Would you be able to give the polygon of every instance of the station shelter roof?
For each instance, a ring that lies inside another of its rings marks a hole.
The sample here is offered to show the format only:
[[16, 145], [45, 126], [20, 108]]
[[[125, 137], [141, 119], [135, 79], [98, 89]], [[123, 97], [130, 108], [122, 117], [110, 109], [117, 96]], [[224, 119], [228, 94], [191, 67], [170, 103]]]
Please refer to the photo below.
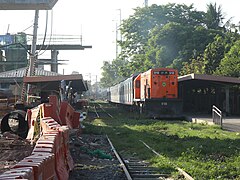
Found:
[[71, 80], [71, 86], [74, 92], [75, 91], [87, 91], [88, 89], [87, 83], [83, 80], [83, 78], [81, 74], [74, 74], [72, 75], [65, 75], [47, 76], [37, 76], [25, 77], [23, 78], [23, 82], [39, 86], [45, 90], [48, 90], [59, 89], [61, 81], [65, 79], [67, 86]]
[[179, 83], [191, 80], [211, 82], [216, 82], [226, 84], [240, 84], [240, 78], [235, 77], [219, 76], [214, 75], [198, 74], [187, 74], [189, 75], [179, 76], [178, 79]]
[[21, 83], [23, 82], [36, 85], [42, 88], [45, 88], [45, 90], [57, 90], [59, 89], [61, 80], [65, 80], [67, 84], [71, 81], [72, 81], [71, 85], [74, 90], [77, 91], [87, 91], [88, 89], [87, 83], [83, 80], [83, 78], [81, 74], [71, 75], [64, 75], [54, 72], [44, 70], [40, 68], [35, 68], [35, 76], [27, 77], [25, 76], [26, 72], [26, 67], [22, 68], [16, 69], [15, 70], [7, 71], [0, 73], [0, 83]]

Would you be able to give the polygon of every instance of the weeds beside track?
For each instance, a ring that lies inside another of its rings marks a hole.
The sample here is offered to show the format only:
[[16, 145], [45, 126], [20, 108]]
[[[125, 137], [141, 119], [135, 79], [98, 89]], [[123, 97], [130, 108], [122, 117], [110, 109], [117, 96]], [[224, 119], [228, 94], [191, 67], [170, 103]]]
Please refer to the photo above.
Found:
[[[119, 152], [125, 156], [135, 154], [139, 159], [148, 161], [154, 166], [161, 169], [161, 173], [166, 174], [170, 173], [176, 179], [181, 177], [177, 171], [172, 165], [173, 164], [184, 170], [195, 179], [239, 179], [240, 169], [240, 134], [221, 130], [219, 126], [208, 126], [204, 124], [194, 124], [189, 122], [173, 120], [169, 121], [138, 118], [138, 116], [132, 113], [124, 111], [106, 103], [101, 105], [108, 108], [108, 110], [114, 117], [99, 118], [85, 122], [86, 126], [86, 131], [90, 131], [96, 133], [107, 134], [117, 150]], [[144, 146], [145, 145], [138, 140], [142, 140], [164, 157], [155, 155]]]

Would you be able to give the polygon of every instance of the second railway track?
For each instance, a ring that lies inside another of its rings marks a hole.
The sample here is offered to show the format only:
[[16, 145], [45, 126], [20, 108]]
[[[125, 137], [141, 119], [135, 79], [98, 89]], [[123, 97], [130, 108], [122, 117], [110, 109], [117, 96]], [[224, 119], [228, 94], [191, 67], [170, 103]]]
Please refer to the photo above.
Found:
[[97, 118], [113, 118], [113, 116], [105, 110], [105, 108], [99, 103], [92, 103], [92, 105], [90, 107], [91, 110], [89, 112], [91, 116], [95, 116]]

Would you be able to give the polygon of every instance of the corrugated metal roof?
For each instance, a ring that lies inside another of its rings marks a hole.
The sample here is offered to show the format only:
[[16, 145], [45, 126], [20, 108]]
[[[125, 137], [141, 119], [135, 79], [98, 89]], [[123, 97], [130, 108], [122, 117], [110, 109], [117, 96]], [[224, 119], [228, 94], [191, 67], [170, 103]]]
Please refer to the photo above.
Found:
[[178, 81], [181, 82], [189, 80], [199, 80], [212, 81], [226, 83], [236, 84], [240, 84], [240, 78], [233, 77], [219, 76], [214, 75], [198, 74], [187, 74], [189, 75], [180, 76], [178, 77]]
[[[24, 68], [20, 68], [15, 70], [7, 71], [0, 73], [0, 78], [7, 78], [16, 77], [20, 78], [25, 76], [26, 68], [26, 67]], [[54, 72], [47, 71], [39, 68], [36, 68], [35, 71], [35, 76], [54, 76], [61, 75], [61, 74]]]

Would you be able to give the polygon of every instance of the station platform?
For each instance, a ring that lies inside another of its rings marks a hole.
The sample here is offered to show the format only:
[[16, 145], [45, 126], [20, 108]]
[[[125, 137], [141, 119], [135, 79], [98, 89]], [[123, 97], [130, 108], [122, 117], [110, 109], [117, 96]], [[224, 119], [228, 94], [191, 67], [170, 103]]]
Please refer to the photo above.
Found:
[[[221, 127], [225, 130], [235, 132], [240, 132], [240, 116], [225, 116], [227, 117], [223, 117], [223, 127]], [[209, 125], [213, 125], [214, 124], [213, 122], [212, 115], [192, 115], [190, 114], [186, 116], [186, 119], [194, 123], [205, 123]]]

